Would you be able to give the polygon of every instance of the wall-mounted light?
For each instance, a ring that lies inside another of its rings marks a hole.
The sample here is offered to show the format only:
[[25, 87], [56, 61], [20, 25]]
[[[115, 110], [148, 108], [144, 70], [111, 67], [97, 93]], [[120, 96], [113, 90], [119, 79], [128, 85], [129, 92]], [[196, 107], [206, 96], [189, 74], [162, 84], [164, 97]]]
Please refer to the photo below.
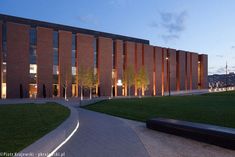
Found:
[[121, 79], [118, 79], [117, 84], [117, 86], [122, 86], [123, 84]]

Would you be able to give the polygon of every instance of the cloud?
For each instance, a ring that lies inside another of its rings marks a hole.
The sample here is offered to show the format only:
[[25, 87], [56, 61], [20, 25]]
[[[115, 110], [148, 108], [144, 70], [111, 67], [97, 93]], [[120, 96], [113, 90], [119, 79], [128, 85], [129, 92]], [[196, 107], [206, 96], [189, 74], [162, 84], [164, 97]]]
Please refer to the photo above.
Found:
[[75, 18], [80, 21], [79, 22], [87, 24], [98, 25], [98, 21], [97, 20], [93, 15], [89, 14], [90, 15], [85, 15], [82, 16], [80, 15]]
[[163, 33], [160, 35], [162, 39], [166, 42], [171, 41], [169, 40], [174, 40], [179, 39], [183, 31], [185, 31], [186, 27], [186, 23], [188, 15], [187, 11], [185, 10], [177, 13], [173, 12], [160, 12], [159, 14], [160, 18], [160, 22], [158, 23], [155, 21], [150, 24], [151, 27], [159, 28], [159, 29], [161, 28]]
[[161, 23], [164, 28], [165, 28], [167, 32], [171, 34], [173, 33], [177, 33], [177, 34], [185, 30], [186, 26], [185, 25], [187, 14], [187, 12], [185, 11], [181, 11], [183, 12], [177, 13], [164, 12], [160, 13], [161, 21], [163, 22]]
[[235, 46], [231, 46], [231, 49], [235, 49]]

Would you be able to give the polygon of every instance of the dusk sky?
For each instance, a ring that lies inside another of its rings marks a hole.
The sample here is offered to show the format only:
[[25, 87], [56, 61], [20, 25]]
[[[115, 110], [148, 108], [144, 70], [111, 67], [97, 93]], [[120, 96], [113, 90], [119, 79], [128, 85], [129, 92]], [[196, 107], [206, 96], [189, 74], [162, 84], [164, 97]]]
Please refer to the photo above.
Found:
[[158, 46], [167, 47], [195, 52], [208, 54], [209, 62], [209, 74], [218, 74], [225, 73], [226, 60], [228, 63], [229, 72], [235, 72], [235, 0], [199, 0], [195, 1], [189, 0], [0, 0], [0, 13], [10, 15], [39, 20], [73, 26], [118, 34], [146, 39], [150, 40], [150, 44]]

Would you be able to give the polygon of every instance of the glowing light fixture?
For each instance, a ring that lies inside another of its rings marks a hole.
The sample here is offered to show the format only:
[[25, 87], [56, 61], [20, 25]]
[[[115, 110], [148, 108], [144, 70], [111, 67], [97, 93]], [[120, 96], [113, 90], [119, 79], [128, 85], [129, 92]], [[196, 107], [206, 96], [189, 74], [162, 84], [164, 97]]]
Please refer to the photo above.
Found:
[[117, 86], [122, 86], [123, 84], [121, 79], [120, 78], [117, 82]]

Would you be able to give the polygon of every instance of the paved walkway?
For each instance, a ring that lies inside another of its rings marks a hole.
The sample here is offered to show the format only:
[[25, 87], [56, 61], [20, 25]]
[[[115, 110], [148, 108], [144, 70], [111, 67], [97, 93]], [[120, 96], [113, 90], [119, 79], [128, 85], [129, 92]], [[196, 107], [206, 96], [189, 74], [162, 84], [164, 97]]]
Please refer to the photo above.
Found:
[[122, 120], [132, 128], [137, 134], [141, 140], [148, 152], [151, 157], [235, 157], [235, 151], [212, 145], [201, 142], [200, 142], [177, 136], [156, 131], [152, 130], [146, 128], [146, 124], [145, 123], [128, 120], [120, 118]]
[[73, 136], [62, 148], [58, 150], [59, 154], [65, 152], [65, 156], [72, 157], [147, 157], [149, 156], [144, 146], [135, 132], [131, 129], [129, 125], [117, 118], [103, 114], [98, 113], [82, 109], [78, 109], [79, 111], [79, 119], [80, 125], [78, 130]]
[[146, 128], [145, 123], [128, 120], [86, 110], [79, 108], [79, 116], [80, 126], [77, 132], [73, 136], [62, 148], [58, 150], [59, 154], [65, 152], [65, 156], [74, 157], [143, 157], [148, 157], [146, 156], [155, 157], [212, 157], [210, 156], [217, 157], [235, 157], [235, 151], [200, 142], [199, 142], [181, 137], [151, 130]]

